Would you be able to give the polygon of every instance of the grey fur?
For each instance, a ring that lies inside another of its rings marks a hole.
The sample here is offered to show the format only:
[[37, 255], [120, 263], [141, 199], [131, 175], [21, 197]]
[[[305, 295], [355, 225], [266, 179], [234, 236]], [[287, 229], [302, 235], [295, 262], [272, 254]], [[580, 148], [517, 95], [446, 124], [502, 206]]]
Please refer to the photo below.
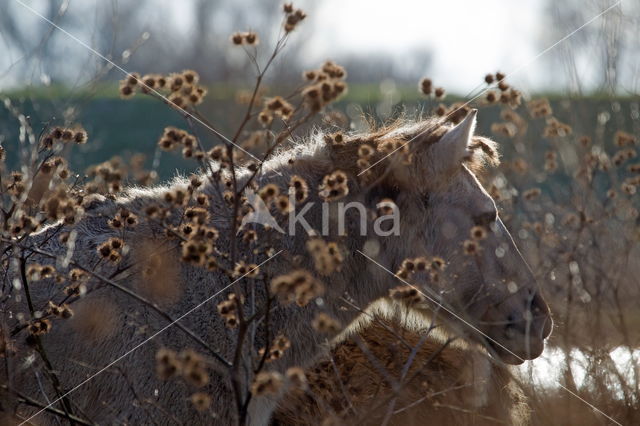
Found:
[[[401, 191], [394, 200], [401, 210], [401, 235], [382, 238], [358, 236], [356, 219], [346, 238], [333, 234], [328, 239], [340, 242], [347, 252], [341, 271], [323, 279], [327, 288], [322, 305], [311, 303], [307, 307], [279, 306], [271, 316], [272, 337], [280, 330], [290, 338], [292, 345], [283, 358], [268, 366], [282, 372], [292, 365], [309, 365], [326, 347], [326, 337], [316, 334], [310, 322], [321, 309], [347, 325], [359, 314], [344, 307], [343, 296], [362, 308], [387, 295], [390, 289], [401, 284], [385, 271], [357, 253], [369, 238], [376, 240], [380, 248], [377, 261], [394, 272], [405, 258], [423, 255], [440, 255], [447, 261], [446, 278], [438, 284], [427, 284], [465, 317], [482, 329], [482, 314], [491, 307], [507, 316], [511, 311], [525, 308], [506, 289], [506, 280], [517, 280], [520, 291], [537, 291], [535, 282], [503, 226], [487, 238], [480, 263], [472, 262], [460, 250], [477, 211], [495, 211], [494, 203], [461, 159], [441, 151], [440, 143], [419, 152], [414, 189]], [[206, 351], [176, 327], [172, 327], [69, 395], [75, 414], [102, 424], [171, 423], [170, 416], [155, 407], [163, 407], [176, 418], [190, 424], [211, 422], [193, 409], [188, 397], [194, 390], [175, 380], [164, 382], [156, 378], [154, 357], [157, 349], [164, 346], [178, 350], [191, 347], [206, 355]], [[51, 332], [42, 337], [42, 342], [65, 390], [70, 390], [84, 379], [136, 346], [155, 330], [160, 329], [168, 323], [148, 307], [108, 285], [97, 286], [95, 279], [89, 286], [91, 290], [81, 303], [93, 300], [109, 301], [118, 308], [119, 333], [104, 341], [88, 342], [76, 333], [72, 325], [75, 319], [55, 321]], [[106, 224], [121, 205], [140, 214], [149, 203], [158, 203], [167, 188], [188, 184], [181, 177], [168, 186], [149, 189], [130, 189], [114, 201], [94, 201], [81, 221], [70, 228], [77, 232], [77, 244], [73, 259], [84, 265], [94, 265], [98, 260], [95, 247], [110, 237], [119, 235]], [[324, 175], [334, 170], [331, 154], [319, 134], [290, 150], [282, 151], [266, 163], [258, 179], [259, 183], [274, 182], [284, 191], [292, 174], [303, 176], [311, 189], [310, 201], [320, 202], [316, 190]], [[225, 292], [180, 322], [229, 360], [232, 356], [236, 331], [227, 329], [214, 308], [226, 296]], [[231, 280], [222, 274], [184, 265], [180, 274], [182, 298], [166, 310], [174, 319], [226, 286]], [[35, 350], [22, 345], [16, 358], [9, 358], [9, 378], [3, 368], [0, 377], [21, 392], [43, 402], [57, 398], [48, 380], [35, 377], [43, 369], [38, 355], [30, 366], [24, 362]], [[236, 412], [233, 395], [223, 366], [211, 359], [212, 368], [217, 369], [205, 391], [212, 395], [219, 424], [233, 424]], [[265, 264], [262, 270], [272, 277], [292, 270], [292, 255], [305, 253], [306, 236], [301, 232], [294, 237], [278, 236], [274, 248], [285, 252]], [[214, 223], [221, 235], [218, 245], [224, 249], [229, 246], [229, 210], [220, 199], [220, 190], [209, 185], [206, 190], [212, 197]], [[42, 250], [60, 255], [65, 249], [56, 238], [46, 239], [51, 234], [69, 227], [54, 225], [33, 236], [28, 243]], [[60, 300], [61, 287], [47, 281], [30, 284], [34, 305], [41, 308], [51, 299]], [[13, 289], [3, 308], [3, 321], [8, 331], [17, 326], [16, 312], [28, 313], [24, 299], [16, 301], [19, 291]], [[275, 401], [256, 397], [250, 407], [250, 423], [267, 424]], [[364, 188], [354, 179], [350, 179], [350, 195], [344, 201], [358, 200], [374, 207], [376, 201], [371, 188]], [[160, 227], [143, 221], [124, 238], [133, 245], [139, 239], [162, 234]], [[266, 296], [252, 280], [242, 280], [245, 289], [255, 286], [256, 305], [260, 306]], [[317, 209], [305, 216], [316, 229], [321, 229], [321, 211]], [[126, 288], [134, 289], [132, 276], [123, 276], [115, 280]], [[56, 424], [51, 415], [43, 413], [33, 420], [38, 423]], [[492, 255], [500, 244], [507, 246], [507, 254], [501, 260]], [[254, 348], [263, 347], [262, 327], [257, 327]], [[256, 264], [266, 259], [254, 256], [246, 249], [241, 253]], [[36, 411], [21, 404], [18, 411], [25, 418]], [[52, 261], [34, 254], [31, 260], [46, 264]], [[238, 170], [240, 183], [249, 176], [248, 170]], [[137, 406], [132, 388], [139, 397], [147, 402]], [[454, 226], [451, 232], [442, 230], [446, 223]], [[417, 125], [409, 124], [405, 127], [415, 133]], [[304, 260], [302, 266], [312, 270], [309, 260]], [[100, 273], [107, 275], [112, 271], [105, 267]], [[251, 373], [242, 379], [251, 383]]]

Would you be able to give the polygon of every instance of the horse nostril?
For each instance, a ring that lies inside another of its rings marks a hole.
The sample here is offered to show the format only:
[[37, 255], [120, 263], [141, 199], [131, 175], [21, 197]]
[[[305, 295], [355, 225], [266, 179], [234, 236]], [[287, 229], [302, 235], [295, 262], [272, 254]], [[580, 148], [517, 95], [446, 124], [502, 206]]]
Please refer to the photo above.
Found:
[[508, 315], [506, 319], [505, 332], [508, 336], [514, 336], [517, 332], [522, 333], [527, 333], [527, 330], [531, 329], [534, 322], [532, 312], [528, 309], [523, 311], [513, 312]]
[[542, 315], [546, 315], [549, 311], [545, 301], [538, 292], [531, 292], [527, 299], [525, 303], [525, 308], [533, 313], [536, 318]]

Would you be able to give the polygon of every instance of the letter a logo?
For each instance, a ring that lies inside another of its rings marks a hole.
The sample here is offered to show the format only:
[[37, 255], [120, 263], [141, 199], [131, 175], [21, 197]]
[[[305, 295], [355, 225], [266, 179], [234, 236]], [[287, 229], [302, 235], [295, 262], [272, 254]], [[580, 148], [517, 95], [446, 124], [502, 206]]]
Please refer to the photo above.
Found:
[[246, 191], [247, 201], [253, 210], [243, 218], [241, 225], [239, 230], [244, 229], [249, 224], [255, 223], [263, 226], [267, 229], [274, 229], [283, 234], [285, 233], [281, 227], [280, 227], [264, 202], [254, 191]]

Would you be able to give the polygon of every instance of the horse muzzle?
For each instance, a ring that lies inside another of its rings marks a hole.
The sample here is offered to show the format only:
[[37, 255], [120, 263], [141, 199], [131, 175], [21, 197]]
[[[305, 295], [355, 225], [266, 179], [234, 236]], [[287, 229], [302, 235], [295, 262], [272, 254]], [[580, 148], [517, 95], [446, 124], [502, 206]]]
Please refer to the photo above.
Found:
[[490, 309], [483, 318], [484, 323], [488, 325], [485, 329], [485, 341], [499, 359], [508, 364], [520, 364], [527, 360], [531, 360], [540, 356], [544, 349], [544, 341], [551, 334], [553, 322], [548, 307], [540, 295], [536, 293], [525, 302], [525, 306], [518, 309], [512, 309], [505, 319], [504, 314], [498, 315], [502, 309]]

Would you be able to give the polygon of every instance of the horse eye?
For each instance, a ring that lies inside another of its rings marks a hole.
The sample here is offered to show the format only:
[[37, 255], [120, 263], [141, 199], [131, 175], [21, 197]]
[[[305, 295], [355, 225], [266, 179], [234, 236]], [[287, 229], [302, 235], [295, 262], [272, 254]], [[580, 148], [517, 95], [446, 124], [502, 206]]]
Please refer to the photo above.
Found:
[[494, 222], [496, 221], [497, 216], [496, 212], [492, 211], [473, 216], [473, 220], [474, 224], [478, 226], [489, 226]]

